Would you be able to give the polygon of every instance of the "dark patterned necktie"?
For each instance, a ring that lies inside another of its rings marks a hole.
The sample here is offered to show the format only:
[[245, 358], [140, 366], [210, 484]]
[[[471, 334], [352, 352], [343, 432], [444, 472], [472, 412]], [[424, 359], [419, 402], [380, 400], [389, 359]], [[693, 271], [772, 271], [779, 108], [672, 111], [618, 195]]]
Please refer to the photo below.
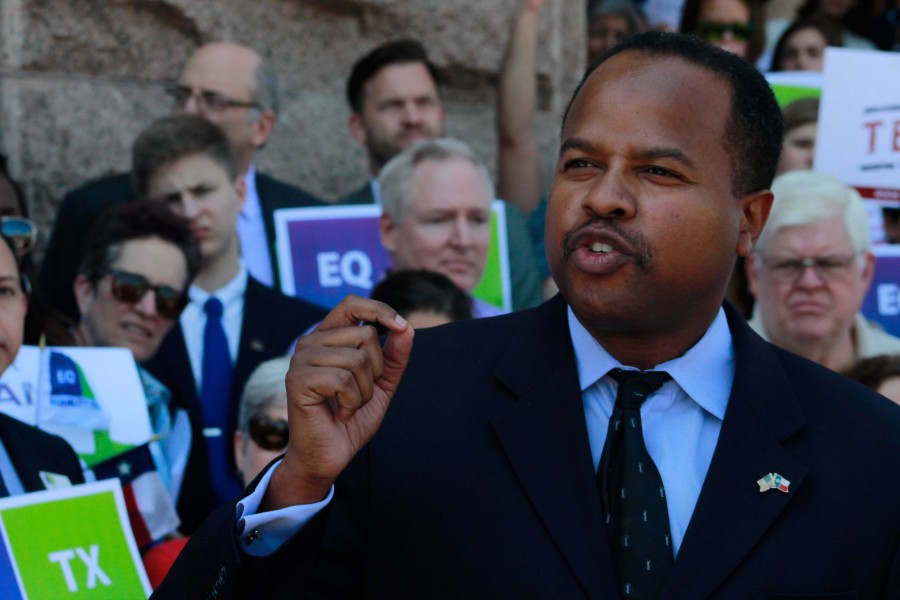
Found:
[[645, 446], [641, 424], [640, 407], [644, 400], [672, 377], [665, 372], [621, 370], [617, 368], [608, 373], [618, 384], [618, 389], [597, 476], [617, 572], [619, 588], [623, 597], [629, 599], [654, 599], [659, 597], [671, 570], [673, 559], [668, 513], [662, 479]]

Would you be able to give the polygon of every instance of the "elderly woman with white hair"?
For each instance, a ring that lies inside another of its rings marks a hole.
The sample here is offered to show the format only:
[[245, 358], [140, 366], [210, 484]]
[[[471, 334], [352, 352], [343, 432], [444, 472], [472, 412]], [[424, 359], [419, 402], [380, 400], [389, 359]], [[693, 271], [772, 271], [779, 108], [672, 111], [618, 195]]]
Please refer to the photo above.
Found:
[[802, 170], [786, 173], [776, 178], [772, 186], [775, 198], [767, 224], [746, 264], [750, 289], [757, 302], [750, 325], [767, 340], [834, 370], [843, 370], [861, 358], [875, 355], [900, 353], [900, 341], [864, 319], [859, 311], [872, 279], [876, 259], [871, 252], [867, 215], [859, 194], [831, 175]]
[[238, 427], [234, 434], [234, 449], [238, 475], [244, 486], [248, 485], [263, 469], [266, 465], [282, 453], [286, 447], [289, 433], [287, 419], [287, 401], [285, 379], [290, 363], [290, 356], [285, 356], [263, 362], [253, 372], [247, 382], [242, 395], [239, 414]]

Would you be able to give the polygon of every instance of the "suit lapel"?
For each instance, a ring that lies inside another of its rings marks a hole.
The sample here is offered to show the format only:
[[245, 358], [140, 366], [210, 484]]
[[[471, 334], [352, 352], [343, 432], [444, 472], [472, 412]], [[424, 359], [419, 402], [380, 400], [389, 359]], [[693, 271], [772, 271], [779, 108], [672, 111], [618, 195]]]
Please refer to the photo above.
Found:
[[510, 341], [509, 350], [496, 371], [496, 378], [518, 398], [517, 403], [491, 421], [497, 436], [532, 505], [581, 585], [589, 597], [617, 597], [612, 560], [601, 515], [599, 494], [596, 486], [574, 356], [567, 325], [565, 304], [559, 296], [538, 309], [546, 318], [534, 317]]
[[[736, 354], [736, 374], [731, 396], [713, 458], [680, 550], [664, 598], [707, 598], [732, 573], [797, 494], [808, 469], [787, 451], [783, 443], [804, 427], [803, 417], [795, 401], [790, 382], [772, 348], [752, 332], [744, 321], [729, 306], [728, 313]], [[756, 481], [769, 472], [779, 473], [791, 482], [788, 493], [772, 490], [761, 493]]]

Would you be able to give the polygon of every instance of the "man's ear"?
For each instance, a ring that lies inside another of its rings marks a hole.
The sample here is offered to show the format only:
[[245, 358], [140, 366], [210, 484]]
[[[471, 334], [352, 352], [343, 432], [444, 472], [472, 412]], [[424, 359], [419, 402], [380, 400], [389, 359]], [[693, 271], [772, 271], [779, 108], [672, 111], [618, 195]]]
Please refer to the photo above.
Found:
[[348, 119], [348, 130], [352, 138], [363, 147], [366, 147], [367, 137], [366, 132], [362, 120], [361, 114], [357, 112], [351, 112], [351, 113]]
[[79, 273], [76, 277], [73, 283], [73, 290], [80, 314], [85, 315], [89, 310], [94, 298], [95, 292], [93, 284], [89, 281], [85, 275]]
[[862, 274], [864, 286], [863, 287], [863, 297], [868, 290], [871, 284], [874, 274], [876, 259], [874, 255], [871, 251], [866, 251], [864, 258], [863, 272]]
[[749, 291], [755, 300], [758, 296], [757, 288], [758, 282], [757, 266], [756, 262], [759, 258], [754, 254], [749, 254], [746, 258], [744, 265]]
[[253, 129], [251, 141], [255, 149], [260, 149], [265, 146], [274, 128], [276, 120], [276, 114], [271, 110], [263, 110], [253, 125]]
[[396, 250], [397, 243], [396, 238], [396, 227], [391, 217], [383, 212], [379, 219], [379, 231], [382, 244], [392, 256]]
[[246, 198], [246, 183], [245, 179], [243, 175], [238, 175], [234, 182], [235, 191], [238, 195], [239, 201], [239, 213], [242, 209]]
[[769, 190], [763, 190], [745, 195], [739, 199], [741, 213], [739, 235], [736, 248], [736, 252], [739, 256], [746, 257], [750, 256], [768, 218], [773, 200], [773, 193]]

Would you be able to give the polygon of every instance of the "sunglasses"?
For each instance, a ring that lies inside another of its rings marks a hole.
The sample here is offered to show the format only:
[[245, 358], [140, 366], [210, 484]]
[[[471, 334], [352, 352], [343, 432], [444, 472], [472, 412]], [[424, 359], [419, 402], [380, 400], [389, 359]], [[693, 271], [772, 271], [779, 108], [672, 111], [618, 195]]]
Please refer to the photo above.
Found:
[[142, 275], [114, 269], [107, 269], [102, 274], [111, 274], [111, 291], [114, 298], [125, 303], [134, 304], [138, 303], [150, 289], [154, 291], [156, 311], [162, 316], [171, 319], [177, 319], [188, 302], [188, 297], [186, 293], [166, 285], [153, 285]]
[[730, 32], [736, 41], [748, 41], [754, 31], [754, 27], [752, 23], [726, 23], [710, 21], [700, 21], [698, 25], [698, 33], [701, 38], [709, 42], [716, 42], [721, 40], [727, 32]]
[[249, 426], [249, 433], [251, 438], [260, 448], [271, 451], [283, 451], [288, 444], [289, 434], [288, 422], [284, 419], [280, 418], [274, 419], [266, 415], [256, 415], [250, 419]]
[[37, 236], [37, 228], [32, 221], [24, 217], [12, 216], [0, 217], [0, 233], [10, 241], [18, 256], [23, 256], [28, 254], [34, 247]]

